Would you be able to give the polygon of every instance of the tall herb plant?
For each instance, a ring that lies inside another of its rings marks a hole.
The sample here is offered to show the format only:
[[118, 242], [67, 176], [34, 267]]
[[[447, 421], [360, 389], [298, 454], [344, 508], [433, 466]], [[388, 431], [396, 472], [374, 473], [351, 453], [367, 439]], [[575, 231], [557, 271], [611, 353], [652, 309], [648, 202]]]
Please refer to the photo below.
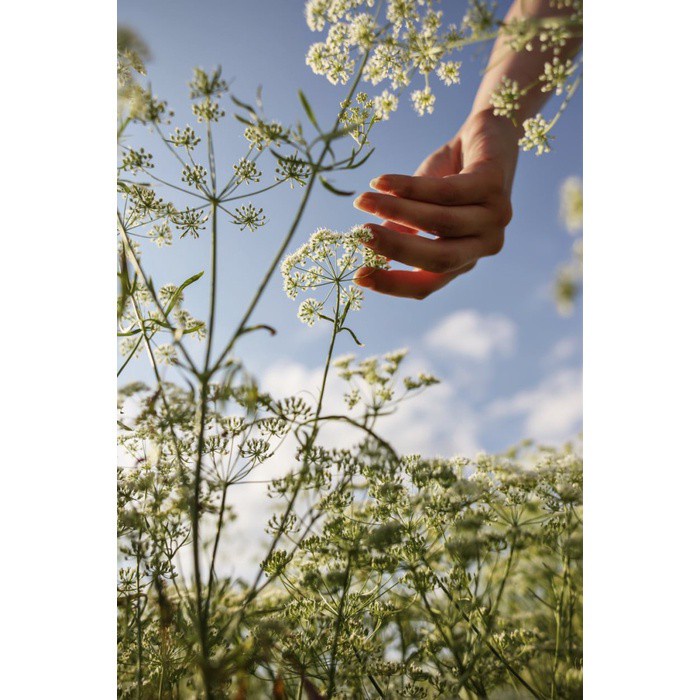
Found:
[[[356, 340], [351, 317], [362, 305], [362, 291], [351, 282], [356, 269], [389, 264], [363, 245], [371, 234], [360, 226], [344, 234], [322, 228], [292, 254], [288, 253], [314, 189], [322, 186], [339, 196], [347, 195], [335, 182], [339, 173], [361, 167], [373, 151], [368, 138], [416, 77], [424, 83], [409, 95], [418, 114], [433, 112], [432, 75], [449, 85], [459, 81], [460, 63], [446, 57], [464, 47], [504, 33], [518, 49], [557, 45], [581, 29], [580, 5], [569, 0], [570, 18], [502, 24], [485, 2], [472, 2], [461, 26], [444, 26], [436, 3], [413, 0], [310, 0], [305, 11], [310, 28], [327, 34], [308, 51], [307, 64], [332, 82], [348, 86], [334, 123], [321, 125], [306, 95], [298, 93], [304, 121], [287, 127], [265, 116], [261, 99], [246, 101], [232, 94], [221, 70], [195, 70], [189, 86], [195, 125], [171, 126], [175, 116], [139, 77], [145, 70], [138, 54], [125, 42], [119, 52], [120, 102], [117, 234], [118, 240], [120, 372], [139, 355], [147, 356], [153, 381], [128, 383], [119, 389], [120, 465], [118, 472], [119, 574], [119, 689], [123, 698], [305, 697], [507, 697], [509, 692], [540, 698], [578, 697], [581, 689], [581, 462], [573, 448], [447, 460], [402, 454], [380, 436], [378, 423], [402, 402], [438, 381], [430, 375], [403, 376], [404, 351], [360, 359], [334, 356], [337, 338], [344, 332]], [[257, 305], [279, 270], [289, 297], [303, 296], [297, 314], [307, 325], [324, 324], [328, 332], [321, 384], [313, 399], [264, 393], [235, 354], [241, 337], [274, 330], [256, 319]], [[298, 206], [239, 318], [218, 327], [222, 230], [256, 232], [268, 219], [254, 197], [287, 184], [301, 192]], [[279, 505], [267, 525], [268, 545], [254, 580], [233, 579], [219, 564], [224, 534], [235, 529], [237, 490], [285, 444], [293, 444], [295, 457], [284, 476], [268, 483], [269, 496]], [[179, 237], [197, 238], [210, 248], [210, 265], [177, 284], [158, 285], [145, 268], [142, 245], [169, 246]], [[546, 89], [562, 94], [562, 110], [578, 85], [580, 65], [554, 59], [537, 87], [507, 83], [492, 99], [496, 112], [514, 119], [523, 90]], [[239, 160], [226, 169], [216, 158], [216, 128], [232, 112], [249, 144]], [[180, 182], [167, 181], [146, 149], [125, 144], [144, 125], [182, 171]], [[524, 124], [523, 148], [546, 152], [559, 113], [547, 123], [540, 115]], [[353, 427], [358, 439], [351, 449], [321, 444], [323, 426], [338, 420]], [[190, 286], [208, 284], [208, 317], [196, 319], [184, 306]], [[346, 413], [327, 413], [324, 402], [330, 381], [346, 382]], [[373, 97], [360, 90], [361, 82], [392, 85]], [[180, 380], [165, 380], [163, 367], [173, 366]]]

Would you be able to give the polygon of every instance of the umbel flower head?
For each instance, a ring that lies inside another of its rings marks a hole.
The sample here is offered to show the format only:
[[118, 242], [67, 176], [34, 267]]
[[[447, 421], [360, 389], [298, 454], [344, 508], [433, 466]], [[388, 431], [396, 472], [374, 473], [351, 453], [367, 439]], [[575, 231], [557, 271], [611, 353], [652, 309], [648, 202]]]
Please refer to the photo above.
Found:
[[325, 304], [331, 296], [344, 307], [342, 312], [360, 309], [363, 298], [362, 291], [351, 283], [355, 272], [361, 267], [388, 268], [388, 260], [364, 245], [372, 240], [372, 233], [367, 227], [357, 226], [345, 233], [335, 232], [324, 228], [318, 229], [305, 244], [285, 259], [281, 266], [285, 292], [292, 299], [296, 299], [299, 293], [318, 289], [323, 295], [322, 299], [309, 298], [302, 301], [298, 313], [299, 319], [311, 327], [322, 314]]
[[[475, 7], [464, 18], [460, 26], [453, 24], [444, 26], [443, 12], [433, 8], [433, 0], [390, 0], [375, 7], [375, 0], [307, 0], [305, 11], [308, 26], [313, 31], [326, 33], [325, 41], [314, 43], [307, 52], [306, 62], [316, 74], [323, 75], [333, 84], [348, 82], [362, 56], [366, 54], [367, 59], [363, 71], [363, 79], [375, 86], [386, 81], [394, 91], [408, 87], [415, 76], [423, 76], [426, 88], [411, 92], [414, 109], [420, 115], [432, 113], [435, 97], [430, 88], [429, 77], [433, 73], [447, 86], [459, 83], [460, 62], [443, 59], [477, 36], [489, 37], [497, 28], [496, 19], [481, 0], [474, 0]], [[379, 118], [386, 119], [395, 108], [396, 95], [392, 95], [391, 102], [385, 102]]]
[[528, 151], [532, 149], [536, 149], [537, 156], [550, 151], [550, 143], [553, 137], [549, 133], [551, 126], [539, 113], [535, 117], [527, 119], [523, 122], [524, 135], [520, 139], [518, 143], [524, 151]]
[[490, 102], [494, 109], [494, 116], [503, 116], [513, 120], [516, 111], [520, 108], [519, 99], [528, 91], [520, 89], [518, 82], [503, 76], [500, 88], [493, 93], [490, 98]]

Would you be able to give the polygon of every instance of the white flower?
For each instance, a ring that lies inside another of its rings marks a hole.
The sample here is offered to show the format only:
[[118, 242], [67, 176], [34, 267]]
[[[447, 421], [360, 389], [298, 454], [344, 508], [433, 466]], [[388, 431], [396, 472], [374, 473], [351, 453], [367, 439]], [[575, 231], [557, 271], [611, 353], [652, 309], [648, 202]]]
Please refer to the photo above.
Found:
[[197, 186], [204, 183], [207, 173], [206, 169], [200, 165], [191, 165], [185, 164], [182, 173], [182, 181], [192, 186]]
[[563, 64], [557, 56], [550, 62], [545, 63], [543, 74], [538, 77], [543, 84], [540, 91], [545, 92], [549, 92], [554, 90], [556, 95], [560, 95], [563, 91], [567, 80], [572, 74], [577, 66], [569, 59]]
[[535, 117], [527, 119], [523, 124], [524, 136], [519, 140], [518, 144], [526, 151], [536, 148], [537, 155], [541, 155], [550, 151], [550, 141], [554, 138], [548, 135], [551, 125], [543, 118], [541, 114], [537, 114]]
[[351, 45], [356, 45], [364, 49], [368, 49], [372, 47], [376, 26], [374, 19], [371, 14], [363, 13], [356, 16], [351, 23], [348, 32], [348, 43]]
[[421, 117], [426, 113], [432, 113], [434, 109], [435, 97], [428, 85], [424, 90], [417, 90], [411, 93], [411, 98], [415, 110]]
[[343, 290], [341, 294], [341, 299], [342, 303], [347, 304], [351, 310], [360, 310], [363, 299], [363, 291], [359, 288], [351, 284], [348, 288]]
[[177, 353], [173, 345], [169, 344], [163, 344], [156, 348], [155, 352], [156, 360], [159, 363], [167, 365], [174, 365], [177, 359]]
[[313, 326], [323, 309], [323, 304], [317, 300], [312, 298], [308, 298], [301, 302], [298, 311], [298, 317], [301, 321], [309, 326]]
[[387, 90], [384, 90], [381, 95], [375, 97], [373, 102], [376, 118], [382, 120], [388, 120], [390, 113], [396, 111], [398, 107], [398, 100], [397, 96]]
[[247, 183], [246, 184], [259, 182], [262, 174], [254, 162], [245, 158], [240, 159], [238, 163], [234, 164], [233, 168], [237, 184]]
[[460, 74], [461, 62], [451, 61], [447, 61], [445, 62], [441, 62], [437, 70], [438, 77], [442, 80], [445, 85], [449, 86], [460, 82]]
[[560, 189], [560, 216], [568, 231], [573, 234], [582, 228], [583, 216], [583, 202], [582, 183], [579, 177], [569, 177], [563, 183]]
[[501, 87], [490, 96], [490, 103], [494, 108], [493, 112], [495, 116], [503, 116], [510, 119], [514, 117], [515, 113], [520, 107], [519, 99], [526, 94], [526, 90], [521, 90], [517, 81], [504, 77], [501, 79]]
[[150, 230], [148, 234], [151, 240], [155, 243], [157, 247], [169, 246], [172, 245], [172, 231], [168, 223], [155, 224], [152, 230]]
[[234, 212], [233, 222], [239, 226], [241, 230], [247, 228], [252, 232], [266, 224], [267, 218], [263, 213], [263, 208], [257, 208], [251, 204], [247, 204], [236, 208]]
[[[342, 303], [350, 310], [359, 310], [363, 299], [363, 292], [351, 282], [357, 269], [362, 266], [388, 267], [387, 259], [364, 246], [372, 239], [371, 231], [365, 227], [357, 226], [344, 234], [321, 228], [313, 233], [308, 241], [283, 261], [281, 268], [285, 293], [293, 300], [302, 292], [319, 290], [325, 293], [327, 299], [335, 287]], [[307, 299], [301, 303], [298, 314], [299, 318], [309, 325], [313, 325], [318, 317], [323, 307], [323, 302], [315, 299]]]
[[330, 0], [308, 0], [305, 7], [305, 16], [307, 24], [310, 30], [315, 31], [321, 31], [325, 25], [325, 16], [331, 3]]

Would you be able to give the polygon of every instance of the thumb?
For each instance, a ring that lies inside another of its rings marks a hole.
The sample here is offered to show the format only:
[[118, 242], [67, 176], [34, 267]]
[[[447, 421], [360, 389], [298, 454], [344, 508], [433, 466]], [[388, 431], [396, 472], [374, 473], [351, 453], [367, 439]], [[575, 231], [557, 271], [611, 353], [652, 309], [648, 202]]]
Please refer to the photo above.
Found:
[[461, 165], [459, 154], [452, 144], [448, 143], [438, 149], [427, 157], [416, 170], [414, 176], [422, 176], [443, 177], [456, 174], [459, 172]]

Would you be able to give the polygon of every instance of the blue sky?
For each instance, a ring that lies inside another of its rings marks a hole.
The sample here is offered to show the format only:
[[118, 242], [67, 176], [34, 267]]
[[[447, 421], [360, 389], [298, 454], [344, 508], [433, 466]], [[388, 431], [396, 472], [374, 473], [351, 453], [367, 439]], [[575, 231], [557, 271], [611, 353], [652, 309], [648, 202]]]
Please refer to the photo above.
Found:
[[[399, 451], [422, 451], [428, 454], [502, 450], [527, 436], [554, 443], [575, 435], [581, 427], [581, 306], [565, 319], [557, 313], [550, 292], [556, 267], [568, 259], [572, 240], [559, 220], [559, 188], [565, 177], [582, 174], [581, 129], [581, 96], [580, 91], [558, 124], [552, 153], [543, 157], [521, 153], [513, 194], [514, 219], [507, 229], [505, 247], [498, 256], [481, 261], [475, 270], [422, 302], [369, 294], [352, 326], [365, 345], [358, 355], [378, 354], [399, 347], [411, 348], [410, 366], [434, 372], [444, 383], [405, 407], [404, 415], [386, 428]], [[119, 0], [119, 22], [138, 30], [154, 54], [147, 70], [155, 92], [176, 111], [172, 126], [196, 125], [188, 104], [186, 83], [194, 66], [209, 69], [221, 64], [235, 94], [250, 102], [261, 84], [266, 114], [287, 124], [302, 115], [296, 91], [303, 88], [323, 124], [331, 124], [346, 90], [312, 74], [303, 61], [308, 44], [320, 39], [304, 23], [302, 1], [259, 0], [255, 2], [159, 0]], [[452, 136], [466, 116], [490, 47], [481, 47], [456, 58], [463, 61], [461, 85], [448, 88], [436, 85], [437, 102], [434, 115], [418, 118], [404, 97], [398, 112], [373, 132], [374, 154], [363, 168], [333, 178], [341, 189], [363, 191], [372, 177], [384, 172], [411, 173], [424, 157]], [[270, 324], [279, 330], [275, 338], [253, 333], [239, 344], [238, 353], [267, 389], [278, 393], [314, 388], [325, 350], [324, 329], [309, 329], [296, 320], [296, 304], [285, 297], [279, 277], [274, 279], [255, 315], [256, 322]], [[234, 326], [248, 302], [252, 289], [285, 232], [301, 193], [283, 186], [259, 201], [269, 218], [268, 225], [252, 234], [231, 225], [222, 235], [221, 268], [222, 300], [217, 321], [219, 330]], [[207, 266], [208, 248], [204, 235], [199, 241], [176, 240], [171, 249], [150, 250], [144, 245], [146, 265], [158, 284], [181, 281]], [[352, 198], [337, 198], [318, 187], [313, 195], [292, 249], [320, 225], [339, 230], [371, 220], [352, 207]], [[215, 131], [218, 170], [224, 172], [247, 150], [240, 125], [228, 114]], [[206, 316], [206, 284], [188, 289], [185, 306], [201, 319]], [[145, 129], [131, 129], [129, 145], [144, 145], [158, 156], [162, 153]], [[124, 373], [124, 379], [148, 378], [151, 373], [143, 357]], [[160, 173], [173, 182], [180, 182], [179, 168], [164, 153]], [[447, 15], [459, 16], [460, 2], [443, 3]], [[339, 352], [357, 351], [348, 337]]]

